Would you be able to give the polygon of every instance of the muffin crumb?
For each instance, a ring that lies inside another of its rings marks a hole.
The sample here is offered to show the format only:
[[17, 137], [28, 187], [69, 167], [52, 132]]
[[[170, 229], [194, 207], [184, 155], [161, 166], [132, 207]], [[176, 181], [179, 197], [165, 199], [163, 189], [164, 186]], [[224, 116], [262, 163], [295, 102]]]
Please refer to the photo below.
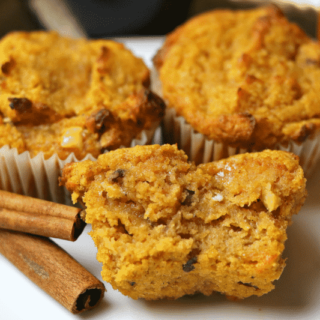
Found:
[[103, 263], [102, 277], [116, 289], [135, 299], [142, 298], [149, 300], [169, 298], [173, 299], [198, 292], [208, 295], [215, 291], [240, 299], [255, 295], [260, 296], [274, 289], [273, 281], [279, 278], [285, 266], [285, 260], [282, 255], [287, 237], [286, 228], [290, 225], [292, 215], [298, 213], [306, 198], [305, 179], [297, 157], [291, 153], [269, 150], [259, 153], [242, 154], [218, 161], [197, 166], [187, 161], [187, 156], [174, 145], [152, 145], [116, 150], [100, 156], [96, 162], [90, 161], [69, 164], [64, 168], [61, 182], [73, 195], [73, 199], [81, 199], [86, 206], [86, 222], [93, 224], [91, 235], [98, 249], [97, 260]]

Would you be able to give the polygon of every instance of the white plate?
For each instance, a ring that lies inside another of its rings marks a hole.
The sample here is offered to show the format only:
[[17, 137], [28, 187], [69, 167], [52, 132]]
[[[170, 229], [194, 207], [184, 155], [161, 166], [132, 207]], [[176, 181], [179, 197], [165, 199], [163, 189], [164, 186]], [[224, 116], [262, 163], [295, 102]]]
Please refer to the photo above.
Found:
[[[224, 296], [217, 294], [207, 297], [200, 295], [186, 297], [173, 301], [158, 301], [150, 302], [142, 300], [135, 301], [112, 289], [110, 285], [106, 284], [107, 291], [102, 302], [97, 308], [79, 315], [73, 315], [35, 285], [0, 254], [0, 320], [49, 320], [90, 319], [94, 320], [107, 319], [125, 320], [134, 319], [141, 320], [172, 319], [176, 320], [181, 319], [259, 320], [275, 319], [288, 320], [320, 320], [320, 199], [319, 195], [320, 175], [320, 165], [318, 169], [308, 182], [309, 196], [299, 215], [295, 216], [293, 225], [289, 227], [284, 257], [287, 257], [287, 265], [279, 281], [275, 282], [276, 288], [272, 292], [259, 298], [252, 297], [239, 302], [228, 301]], [[95, 259], [96, 251], [92, 240], [87, 234], [91, 227], [87, 226], [82, 236], [74, 243], [61, 240], [54, 240], [92, 273], [101, 280], [100, 272], [101, 266]], [[128, 38], [120, 39], [151, 67], [151, 59], [162, 42], [162, 38]]]

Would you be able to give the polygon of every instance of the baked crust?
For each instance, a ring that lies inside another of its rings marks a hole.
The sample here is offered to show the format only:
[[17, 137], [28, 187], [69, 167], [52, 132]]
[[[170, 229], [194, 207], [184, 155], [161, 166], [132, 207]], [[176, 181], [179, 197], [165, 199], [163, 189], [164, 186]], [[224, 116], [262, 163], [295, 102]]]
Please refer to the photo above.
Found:
[[[174, 107], [179, 115], [183, 116], [196, 130], [211, 139], [237, 147], [258, 150], [275, 147], [279, 143], [286, 144], [292, 140], [300, 144], [308, 137], [319, 133], [320, 127], [320, 44], [311, 39], [296, 25], [287, 21], [278, 7], [270, 6], [246, 11], [219, 10], [208, 12], [193, 18], [167, 36], [165, 43], [154, 58], [154, 64], [159, 73], [164, 97], [170, 107]], [[251, 116], [252, 122], [244, 122], [241, 113], [246, 113]], [[241, 133], [235, 136], [234, 131]]]
[[[164, 102], [149, 90], [149, 71], [141, 59], [137, 58], [121, 44], [107, 40], [92, 40], [64, 38], [53, 32], [16, 32], [5, 36], [0, 43], [0, 85], [1, 89], [0, 100], [0, 111], [4, 119], [21, 133], [21, 144], [34, 156], [42, 150], [47, 158], [56, 152], [63, 160], [73, 151], [79, 160], [90, 153], [95, 157], [106, 149], [115, 149], [121, 145], [129, 146], [132, 139], [138, 136], [142, 130], [153, 128], [161, 119], [164, 112]], [[8, 144], [12, 146], [9, 139], [0, 145]], [[7, 130], [0, 124], [0, 132]], [[73, 145], [68, 137], [74, 138]]]
[[92, 224], [91, 235], [98, 249], [97, 259], [103, 263], [102, 276], [104, 280], [110, 282], [114, 288], [135, 299], [142, 298], [149, 300], [168, 298], [173, 299], [198, 292], [208, 295], [215, 291], [240, 299], [253, 295], [261, 296], [274, 288], [273, 281], [279, 278], [285, 266], [285, 260], [281, 257], [287, 237], [286, 228], [291, 222], [291, 216], [299, 211], [306, 197], [305, 178], [297, 156], [283, 151], [266, 151], [259, 153], [242, 154], [219, 161], [196, 166], [188, 162], [185, 153], [170, 145], [152, 145], [117, 150], [100, 156], [96, 162], [87, 161], [65, 165], [61, 182], [72, 194], [73, 201], [82, 201], [86, 206], [86, 221]]

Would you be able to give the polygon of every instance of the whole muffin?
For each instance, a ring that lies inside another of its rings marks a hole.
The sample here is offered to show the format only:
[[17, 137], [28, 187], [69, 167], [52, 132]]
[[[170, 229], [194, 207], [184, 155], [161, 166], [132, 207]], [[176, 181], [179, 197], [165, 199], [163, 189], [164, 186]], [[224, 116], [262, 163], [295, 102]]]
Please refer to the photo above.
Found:
[[4, 37], [0, 42], [0, 188], [6, 190], [64, 203], [70, 198], [58, 185], [58, 176], [65, 163], [95, 157], [108, 150], [113, 150], [123, 146], [151, 143], [153, 135], [163, 116], [165, 106], [163, 100], [150, 91], [149, 70], [141, 59], [136, 57], [122, 44], [107, 40], [68, 39], [53, 32], [15, 32]]
[[[53, 32], [16, 32], [5, 36], [0, 43], [0, 63], [1, 67], [0, 86], [0, 116], [4, 124], [0, 124], [0, 147], [7, 144], [13, 147], [18, 146], [18, 152], [29, 151], [32, 157], [43, 151], [45, 159], [56, 153], [60, 159], [64, 159], [73, 152], [78, 159], [82, 159], [89, 153], [96, 158], [102, 151], [115, 149], [121, 146], [130, 146], [131, 141], [139, 136], [143, 130], [151, 129], [160, 122], [164, 111], [164, 105], [161, 99], [149, 90], [149, 70], [141, 59], [136, 57], [121, 44], [112, 41], [102, 40], [68, 39]], [[10, 137], [5, 140], [8, 130], [17, 134], [13, 144]]]
[[[277, 7], [270, 6], [246, 11], [218, 10], [205, 13], [190, 20], [167, 36], [165, 43], [154, 58], [154, 64], [159, 73], [162, 94], [169, 107], [174, 109], [174, 116], [182, 116], [184, 120], [167, 120], [166, 133], [178, 142], [189, 155], [195, 150], [201, 155], [195, 154], [191, 157], [199, 162], [224, 157], [238, 152], [283, 148], [295, 152], [301, 157], [302, 164], [307, 163], [306, 168], [315, 163], [315, 155], [319, 153], [318, 147], [320, 127], [320, 44], [311, 39], [296, 25], [289, 22]], [[205, 155], [204, 142], [197, 137], [193, 137], [194, 133], [200, 133], [205, 139], [208, 145], [213, 141], [210, 155]], [[314, 142], [310, 154], [305, 154], [303, 149], [306, 140]]]
[[200, 292], [208, 296], [215, 290], [240, 299], [254, 295], [260, 296], [274, 289], [273, 281], [279, 278], [285, 266], [285, 261], [282, 257], [284, 243], [287, 238], [286, 229], [291, 222], [292, 215], [298, 213], [306, 198], [305, 179], [296, 155], [281, 151], [267, 151], [237, 155], [226, 159], [197, 166], [189, 162], [184, 152], [171, 145], [153, 145], [121, 149], [102, 155], [94, 162], [89, 160], [65, 165], [61, 182], [70, 190], [74, 202], [81, 201], [86, 205], [86, 221], [92, 224], [91, 235], [98, 249], [97, 260], [103, 263], [102, 278], [123, 293], [135, 299], [142, 298], [149, 300], [168, 298], [178, 298], [184, 295]]

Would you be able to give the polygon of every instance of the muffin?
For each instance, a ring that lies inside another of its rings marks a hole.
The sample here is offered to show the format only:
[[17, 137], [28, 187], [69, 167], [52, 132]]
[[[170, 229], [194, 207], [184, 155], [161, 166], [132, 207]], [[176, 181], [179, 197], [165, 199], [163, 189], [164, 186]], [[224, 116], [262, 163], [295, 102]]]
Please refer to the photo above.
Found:
[[320, 115], [320, 46], [318, 42], [311, 39], [296, 25], [289, 22], [277, 7], [269, 6], [245, 11], [218, 10], [205, 13], [193, 18], [167, 36], [165, 42], [154, 58], [154, 64], [159, 76], [157, 86], [169, 108], [164, 125], [166, 140], [170, 142], [176, 141], [187, 153], [191, 159], [197, 162], [205, 162], [226, 157], [238, 153], [256, 151], [267, 149], [280, 149], [292, 151], [300, 156], [301, 164], [305, 170], [312, 170], [319, 157]]
[[[87, 157], [96, 157], [101, 153], [123, 147], [151, 142], [154, 131], [164, 115], [164, 102], [150, 90], [149, 70], [141, 59], [136, 57], [120, 43], [107, 40], [68, 39], [53, 32], [15, 32], [4, 37], [0, 43], [0, 63], [1, 67], [0, 86], [0, 156], [7, 158], [9, 152], [15, 152], [19, 155], [26, 151], [31, 160], [41, 154], [43, 162], [56, 156], [55, 164], [62, 161], [81, 160]], [[16, 168], [5, 168], [7, 178], [16, 175], [10, 171]], [[57, 168], [48, 167], [44, 170], [49, 173]], [[34, 167], [45, 165], [36, 163]], [[2, 178], [2, 185], [6, 183]], [[17, 183], [11, 181], [12, 186]]]
[[149, 300], [168, 298], [175, 299], [187, 294], [202, 293], [209, 296], [215, 290], [228, 296], [241, 299], [254, 295], [260, 296], [274, 289], [273, 281], [279, 278], [285, 266], [285, 260], [281, 257], [287, 237], [286, 228], [291, 222], [292, 215], [298, 213], [306, 197], [304, 174], [296, 155], [282, 151], [267, 151], [237, 155], [226, 159], [197, 166], [189, 162], [184, 152], [171, 145], [151, 145], [116, 150], [99, 156], [96, 162], [89, 161], [67, 164], [60, 182], [70, 191], [74, 202], [81, 201], [86, 205], [86, 222], [93, 224], [91, 235], [98, 249], [97, 258], [102, 264], [102, 278], [124, 294], [134, 299], [143, 298]]

